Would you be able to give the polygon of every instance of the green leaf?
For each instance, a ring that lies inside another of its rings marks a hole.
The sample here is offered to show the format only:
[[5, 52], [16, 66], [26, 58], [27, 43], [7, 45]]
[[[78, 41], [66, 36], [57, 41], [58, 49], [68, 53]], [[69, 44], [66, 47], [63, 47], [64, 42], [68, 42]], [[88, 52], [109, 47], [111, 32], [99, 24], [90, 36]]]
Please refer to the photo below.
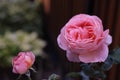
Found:
[[80, 72], [71, 72], [67, 74], [67, 77], [76, 78], [76, 77], [80, 77]]
[[112, 49], [114, 50], [110, 52], [110, 57], [113, 61], [116, 65], [117, 64], [120, 63], [120, 48], [114, 48], [116, 49]]
[[82, 78], [82, 80], [90, 80], [89, 76], [87, 75], [82, 71], [81, 70], [80, 74]]
[[30, 76], [31, 74], [29, 70], [24, 74], [29, 78], [27, 79], [32, 80]]
[[56, 74], [53, 74], [49, 76], [48, 80], [60, 80], [60, 76]]
[[85, 74], [90, 76], [94, 75], [94, 70], [90, 64], [82, 64], [82, 69]]
[[97, 78], [95, 79], [100, 78], [104, 79], [106, 76], [103, 71], [102, 69], [101, 71], [101, 65], [100, 67], [98, 63], [93, 63], [91, 64], [86, 64], [82, 65], [82, 70], [84, 74], [92, 78]]
[[106, 78], [106, 74], [102, 71], [97, 71], [97, 69], [94, 73], [94, 76], [93, 77], [105, 79]]
[[113, 59], [112, 61], [111, 57], [108, 56], [108, 57], [104, 63], [102, 64], [101, 69], [104, 71], [108, 71], [110, 68], [111, 70], [111, 68], [113, 64]]

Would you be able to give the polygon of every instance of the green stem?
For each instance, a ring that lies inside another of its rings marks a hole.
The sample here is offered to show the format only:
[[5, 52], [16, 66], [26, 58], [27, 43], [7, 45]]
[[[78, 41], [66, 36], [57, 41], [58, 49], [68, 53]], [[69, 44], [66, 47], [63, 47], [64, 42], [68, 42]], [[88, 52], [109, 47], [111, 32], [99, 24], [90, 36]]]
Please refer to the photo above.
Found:
[[18, 80], [20, 79], [22, 75], [19, 75], [17, 79]]
[[36, 73], [37, 71], [33, 68], [31, 67], [30, 69], [34, 72]]
[[32, 80], [31, 77], [28, 76], [28, 79], [31, 80]]
[[27, 76], [29, 80], [32, 80], [30, 76], [30, 71], [28, 70], [25, 75]]

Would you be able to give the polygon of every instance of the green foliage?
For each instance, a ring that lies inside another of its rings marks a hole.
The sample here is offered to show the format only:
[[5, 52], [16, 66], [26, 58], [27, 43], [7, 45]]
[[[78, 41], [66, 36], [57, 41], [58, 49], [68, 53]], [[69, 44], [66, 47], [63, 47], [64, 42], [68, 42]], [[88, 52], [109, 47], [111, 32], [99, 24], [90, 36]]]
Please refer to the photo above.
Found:
[[[19, 46], [13, 45], [12, 44], [12, 48], [10, 44], [9, 43], [7, 48], [6, 46], [6, 50], [0, 49], [0, 60], [4, 62], [1, 62], [0, 65], [2, 67], [6, 67], [11, 65], [11, 60], [13, 56], [13, 55], [17, 55], [15, 54], [19, 52], [17, 51], [20, 51], [18, 47]], [[12, 53], [13, 52], [15, 53]]]
[[7, 1], [9, 0], [3, 0], [5, 1], [1, 1], [0, 4], [0, 27], [3, 29], [0, 29], [1, 34], [2, 33], [9, 29], [10, 30], [15, 31], [19, 29], [20, 29], [31, 32], [31, 31], [35, 31], [39, 33], [40, 34], [42, 34], [41, 25], [42, 27], [42, 22], [41, 13], [40, 15], [41, 11], [40, 13], [38, 9], [37, 11], [38, 5], [34, 2], [29, 1], [31, 0], [13, 0]]

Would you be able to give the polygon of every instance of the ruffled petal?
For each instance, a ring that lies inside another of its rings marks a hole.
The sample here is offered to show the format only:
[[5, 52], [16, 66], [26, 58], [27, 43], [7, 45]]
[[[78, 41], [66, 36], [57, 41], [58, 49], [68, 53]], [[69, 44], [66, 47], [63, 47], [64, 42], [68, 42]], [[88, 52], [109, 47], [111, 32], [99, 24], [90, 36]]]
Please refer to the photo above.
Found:
[[67, 44], [68, 44], [64, 37], [60, 35], [59, 35], [57, 39], [58, 44], [61, 49], [66, 50], [67, 50]]
[[105, 41], [107, 45], [111, 44], [112, 42], [112, 36], [109, 35], [107, 36]]
[[15, 68], [17, 72], [17, 73], [21, 74], [25, 74], [26, 73], [28, 69], [27, 64], [23, 63], [22, 64], [16, 65]]
[[109, 35], [109, 30], [108, 28], [105, 32], [104, 30], [104, 34], [103, 34], [105, 38], [106, 39], [104, 39], [106, 44], [108, 45], [112, 43], [112, 37], [113, 36]]
[[30, 52], [26, 52], [26, 56], [30, 57], [32, 62], [32, 64], [33, 64], [35, 60], [35, 56], [31, 50]]
[[75, 53], [73, 53], [69, 51], [67, 51], [66, 55], [68, 60], [72, 62], [80, 62], [79, 57], [79, 55]]
[[79, 58], [81, 62], [88, 63], [100, 62], [104, 62], [106, 59], [108, 55], [108, 48], [106, 44], [104, 44], [100, 46], [97, 50], [86, 53], [79, 55]]
[[12, 71], [14, 73], [18, 73], [15, 67], [14, 67]]

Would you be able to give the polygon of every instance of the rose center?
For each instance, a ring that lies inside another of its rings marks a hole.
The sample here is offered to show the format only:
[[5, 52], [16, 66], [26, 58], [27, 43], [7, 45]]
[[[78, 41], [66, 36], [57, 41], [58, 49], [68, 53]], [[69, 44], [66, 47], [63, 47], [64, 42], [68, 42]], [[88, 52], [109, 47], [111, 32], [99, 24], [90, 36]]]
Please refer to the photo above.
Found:
[[70, 29], [67, 29], [67, 31], [69, 39], [70, 40], [77, 41], [75, 40], [80, 41], [84, 39], [89, 39], [94, 40], [96, 37], [94, 33], [94, 27], [89, 23], [85, 22], [83, 23], [82, 23], [76, 26], [72, 26], [68, 28]]

